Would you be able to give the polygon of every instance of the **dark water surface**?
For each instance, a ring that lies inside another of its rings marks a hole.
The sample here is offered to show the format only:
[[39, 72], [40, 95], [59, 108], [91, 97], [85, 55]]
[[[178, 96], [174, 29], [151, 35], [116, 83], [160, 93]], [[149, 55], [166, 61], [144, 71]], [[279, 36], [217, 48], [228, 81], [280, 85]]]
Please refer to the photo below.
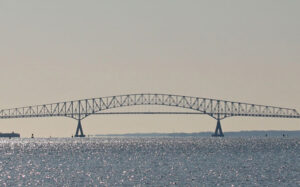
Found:
[[258, 186], [300, 186], [300, 138], [178, 138], [127, 138], [93, 138], [73, 139], [69, 138], [63, 139], [0, 139], [0, 186], [130, 186]]

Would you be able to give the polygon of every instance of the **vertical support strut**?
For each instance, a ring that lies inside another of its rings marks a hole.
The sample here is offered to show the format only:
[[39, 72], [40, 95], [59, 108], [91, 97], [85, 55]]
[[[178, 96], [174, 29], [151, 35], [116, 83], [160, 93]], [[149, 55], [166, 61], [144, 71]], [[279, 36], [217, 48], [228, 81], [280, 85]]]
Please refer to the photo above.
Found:
[[224, 135], [222, 131], [220, 119], [217, 119], [217, 124], [215, 132], [212, 136], [215, 137], [224, 137]]
[[[76, 131], [75, 137], [85, 137], [85, 135], [84, 135], [81, 123], [81, 122], [80, 118], [78, 121], [78, 125]], [[78, 134], [79, 132], [80, 130], [80, 135]]]

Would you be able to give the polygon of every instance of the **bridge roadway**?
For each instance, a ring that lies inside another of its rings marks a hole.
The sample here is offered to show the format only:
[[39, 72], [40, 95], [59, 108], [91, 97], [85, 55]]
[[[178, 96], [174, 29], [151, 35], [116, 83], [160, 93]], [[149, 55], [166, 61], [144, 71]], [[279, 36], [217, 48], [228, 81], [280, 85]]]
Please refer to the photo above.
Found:
[[[294, 109], [287, 108], [253, 104], [247, 103], [205, 98], [167, 94], [157, 94], [146, 93], [142, 94], [131, 94], [105, 97], [68, 101], [49, 104], [29, 106], [25, 107], [6, 109], [0, 110], [0, 119], [24, 118], [43, 117], [67, 117], [72, 118], [78, 121], [75, 137], [85, 137], [81, 123], [82, 120], [91, 115], [133, 114], [172, 114], [176, 115], [181, 114], [185, 114], [208, 115], [217, 120], [217, 124], [215, 132], [213, 136], [221, 137], [224, 136], [220, 121], [228, 117], [240, 116], [249, 117], [289, 118], [300, 118], [300, 114]], [[187, 112], [147, 112], [143, 111], [139, 112], [106, 112], [110, 109], [122, 107], [136, 106], [137, 105], [154, 105], [176, 107], [187, 109]]]

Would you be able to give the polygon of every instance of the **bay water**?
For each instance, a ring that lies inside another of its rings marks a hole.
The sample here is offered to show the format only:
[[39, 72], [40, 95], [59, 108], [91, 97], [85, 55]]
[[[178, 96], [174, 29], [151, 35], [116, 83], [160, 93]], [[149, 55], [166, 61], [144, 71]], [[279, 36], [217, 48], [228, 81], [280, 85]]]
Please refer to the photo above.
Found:
[[300, 137], [294, 137], [229, 137], [221, 138], [199, 137], [103, 137], [99, 138], [70, 138], [0, 139], [0, 186], [300, 186]]

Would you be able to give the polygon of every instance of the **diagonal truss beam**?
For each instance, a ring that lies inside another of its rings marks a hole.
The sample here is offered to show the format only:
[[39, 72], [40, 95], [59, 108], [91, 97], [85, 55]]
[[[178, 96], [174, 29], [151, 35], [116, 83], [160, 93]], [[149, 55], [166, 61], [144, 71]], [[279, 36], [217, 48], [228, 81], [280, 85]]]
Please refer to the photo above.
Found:
[[[90, 115], [99, 114], [110, 109], [124, 107], [139, 105], [155, 105], [184, 108], [187, 109], [187, 113], [205, 114], [220, 120], [228, 117], [239, 116], [261, 117], [280, 118], [300, 118], [300, 114], [294, 109], [246, 103], [214, 99], [168, 94], [155, 94], [147, 93], [145, 94], [133, 94], [104, 97], [79, 100], [54, 103], [50, 104], [39, 105], [24, 107], [0, 110], [0, 119], [17, 118], [46, 117], [58, 117], [56, 116], [75, 118], [73, 119], [82, 120]], [[165, 114], [161, 112], [151, 113], [154, 114]], [[148, 113], [142, 111], [139, 113]], [[127, 112], [128, 115], [131, 112]]]

